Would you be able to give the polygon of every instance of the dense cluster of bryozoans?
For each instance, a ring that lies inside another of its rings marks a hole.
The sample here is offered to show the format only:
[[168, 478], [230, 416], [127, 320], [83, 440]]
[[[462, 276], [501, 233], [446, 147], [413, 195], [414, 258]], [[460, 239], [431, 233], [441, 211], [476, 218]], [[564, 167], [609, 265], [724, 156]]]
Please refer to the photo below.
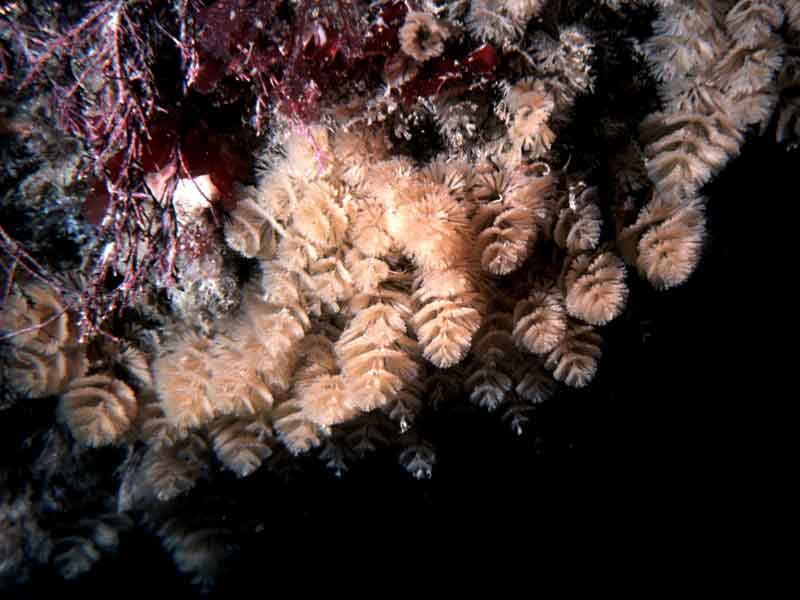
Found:
[[602, 218], [593, 189], [558, 193], [556, 173], [544, 162], [523, 161], [514, 150], [487, 150], [482, 159], [440, 158], [422, 165], [391, 154], [380, 129], [352, 129], [316, 126], [309, 136], [289, 135], [283, 156], [275, 160], [256, 188], [245, 190], [226, 227], [226, 242], [242, 254], [259, 260], [262, 276], [246, 290], [241, 309], [210, 338], [180, 337], [155, 364], [155, 379], [165, 418], [182, 436], [197, 428], [209, 431], [219, 458], [242, 476], [250, 472], [267, 456], [270, 429], [295, 453], [314, 447], [338, 425], [377, 409], [394, 416], [405, 430], [426, 399], [429, 372], [465, 368], [467, 393], [478, 404], [491, 409], [516, 405], [518, 397], [534, 405], [553, 393], [554, 379], [579, 388], [592, 380], [600, 353], [600, 340], [594, 329], [621, 314], [626, 302], [625, 268], [610, 248], [600, 246]]
[[[281, 128], [280, 151], [271, 150], [256, 185], [237, 185], [223, 222], [223, 235], [196, 244], [194, 272], [178, 259], [178, 279], [238, 281], [221, 256], [231, 250], [250, 262], [240, 304], [230, 300], [205, 320], [191, 318], [202, 303], [178, 302], [171, 292], [171, 324], [147, 353], [108, 339], [77, 341], [76, 314], [45, 285], [18, 281], [0, 312], [10, 349], [3, 372], [14, 389], [33, 398], [59, 396], [58, 416], [81, 447], [125, 445], [130, 449], [115, 499], [119, 511], [168, 506], [208, 475], [214, 460], [240, 477], [252, 475], [269, 459], [319, 449], [319, 457], [339, 474], [352, 457], [396, 440], [401, 464], [416, 477], [430, 476], [436, 454], [417, 426], [421, 412], [456, 398], [499, 413], [520, 433], [532, 408], [552, 397], [560, 386], [589, 386], [600, 366], [604, 327], [622, 314], [629, 300], [627, 264], [660, 289], [685, 283], [699, 262], [705, 234], [704, 200], [700, 190], [739, 150], [749, 129], [765, 129], [772, 118], [780, 141], [800, 134], [797, 54], [800, 20], [797, 2], [772, 0], [715, 2], [611, 0], [593, 3], [592, 14], [624, 11], [647, 4], [656, 6], [655, 35], [643, 44], [643, 56], [658, 81], [660, 110], [640, 123], [611, 123], [619, 131], [609, 187], [585, 165], [570, 167], [570, 155], [585, 149], [558, 143], [597, 82], [595, 33], [581, 25], [569, 25], [547, 34], [535, 19], [549, 22], [559, 7], [535, 0], [475, 0], [409, 6], [388, 2], [371, 39], [396, 56], [383, 62], [383, 86], [323, 110], [319, 121]], [[153, 527], [182, 569], [207, 582], [231, 547], [227, 528], [172, 515]], [[115, 543], [122, 524], [103, 518], [85, 522], [55, 559], [65, 576], [79, 574]], [[170, 197], [179, 229], [207, 231], [213, 227], [200, 177], [184, 177]], [[0, 526], [21, 540], [37, 528], [30, 502], [9, 502], [0, 494]], [[422, 122], [438, 129], [436, 156], [414, 144]], [[324, 28], [302, 47], [326, 49]]]

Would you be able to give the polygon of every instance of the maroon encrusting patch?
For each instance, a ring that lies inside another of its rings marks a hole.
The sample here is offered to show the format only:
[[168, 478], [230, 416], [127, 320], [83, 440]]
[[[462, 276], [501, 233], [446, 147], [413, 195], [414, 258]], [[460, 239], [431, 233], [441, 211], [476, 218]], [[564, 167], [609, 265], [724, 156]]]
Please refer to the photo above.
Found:
[[496, 67], [498, 62], [498, 56], [493, 46], [489, 44], [485, 44], [469, 54], [464, 61], [464, 63], [471, 73], [478, 75], [487, 75], [493, 71]]
[[110, 202], [110, 198], [105, 181], [98, 178], [93, 178], [91, 188], [81, 205], [81, 213], [89, 224], [96, 227], [100, 225], [109, 207]]
[[490, 44], [485, 44], [460, 60], [456, 60], [444, 57], [439, 57], [426, 62], [419, 73], [401, 86], [401, 94], [403, 101], [409, 104], [419, 97], [428, 97], [438, 94], [447, 83], [467, 83], [473, 78], [478, 76], [485, 77], [492, 73], [497, 66], [498, 58], [496, 52]]

